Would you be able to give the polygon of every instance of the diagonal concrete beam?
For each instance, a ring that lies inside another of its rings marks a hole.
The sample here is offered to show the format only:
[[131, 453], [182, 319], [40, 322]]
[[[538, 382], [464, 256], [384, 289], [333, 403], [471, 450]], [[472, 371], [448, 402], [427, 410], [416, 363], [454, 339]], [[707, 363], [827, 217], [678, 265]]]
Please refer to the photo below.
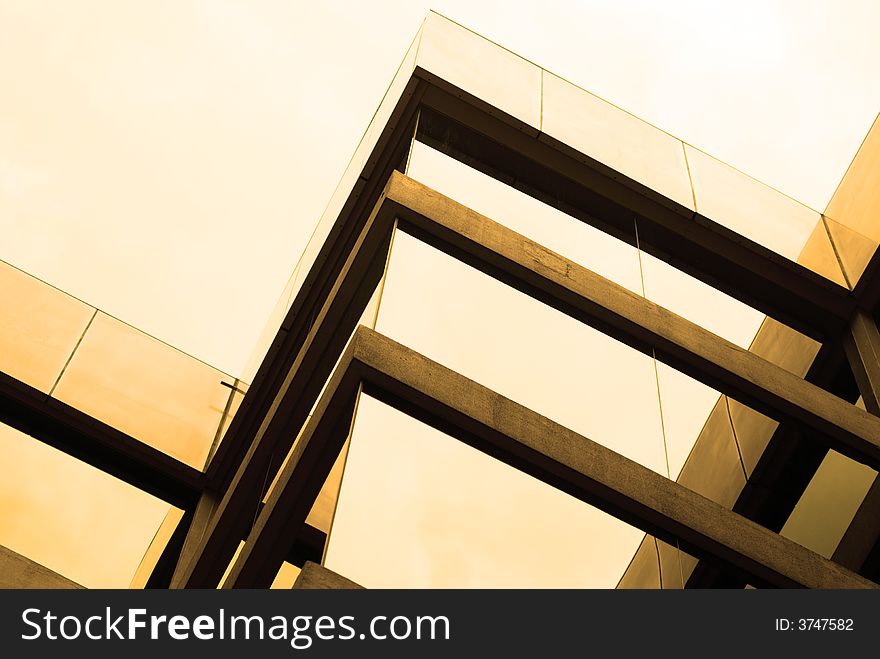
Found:
[[368, 264], [382, 263], [395, 217], [400, 228], [540, 300], [650, 355], [653, 351], [664, 362], [776, 419], [796, 421], [825, 435], [831, 447], [869, 465], [880, 466], [880, 420], [796, 376], [686, 320], [395, 171], [374, 210], [264, 421], [256, 438], [186, 569], [173, 586], [214, 587], [232, 556], [260, 497], [271, 455], [285, 455], [315, 401], [321, 385], [372, 290], [364, 285]]
[[791, 541], [756, 524], [637, 463], [530, 410], [364, 326], [357, 331], [228, 576], [224, 587], [266, 587], [271, 583], [285, 554], [283, 539], [302, 523], [317, 493], [315, 483], [322, 481], [346, 437], [337, 411], [349, 409], [361, 383], [365, 391], [495, 457], [662, 539], [679, 539], [683, 547], [695, 555], [721, 561], [745, 573], [753, 583], [782, 587], [842, 588], [871, 588], [877, 585]]
[[858, 461], [880, 470], [880, 419], [756, 355], [573, 262], [405, 176], [396, 172], [389, 181], [384, 204], [393, 204], [400, 228], [538, 299], [650, 355], [654, 350], [658, 359], [757, 410], [781, 421], [794, 421], [822, 434], [830, 447]]
[[867, 410], [875, 415], [880, 416], [880, 332], [873, 317], [862, 310], [858, 310], [853, 316], [849, 330], [844, 336], [843, 340], [845, 351]]

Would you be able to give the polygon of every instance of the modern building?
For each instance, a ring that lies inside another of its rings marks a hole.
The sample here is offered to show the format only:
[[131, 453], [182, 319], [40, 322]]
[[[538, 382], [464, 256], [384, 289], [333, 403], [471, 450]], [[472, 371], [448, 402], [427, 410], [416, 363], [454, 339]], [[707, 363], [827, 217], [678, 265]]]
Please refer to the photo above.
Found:
[[[0, 587], [121, 585], [118, 575], [134, 572], [131, 587], [265, 587], [291, 584], [329, 586], [757, 587], [874, 587], [880, 579], [880, 347], [877, 325], [880, 279], [880, 126], [871, 130], [823, 213], [809, 208], [573, 84], [434, 13], [414, 39], [284, 291], [247, 373], [229, 376], [10, 266], [0, 268], [0, 435], [6, 463], [0, 515]], [[101, 507], [119, 550], [88, 553], [93, 528], [78, 520], [77, 505]], [[45, 481], [93, 497], [61, 510], [28, 486], [36, 463]], [[63, 544], [36, 530], [66, 524]], [[99, 578], [85, 560], [98, 561], [113, 577]]]

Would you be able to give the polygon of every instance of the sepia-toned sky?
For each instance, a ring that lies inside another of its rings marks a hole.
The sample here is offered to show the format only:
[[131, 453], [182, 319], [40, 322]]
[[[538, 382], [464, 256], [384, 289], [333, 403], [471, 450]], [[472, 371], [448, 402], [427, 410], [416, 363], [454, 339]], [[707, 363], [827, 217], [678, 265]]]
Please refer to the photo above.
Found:
[[[376, 0], [371, 3], [231, 0], [60, 0], [39, 2], [0, 0], [0, 258], [233, 375], [239, 374], [301, 250], [427, 9], [434, 9], [821, 211], [880, 108], [878, 77], [880, 5], [872, 1], [778, 2], [558, 2]], [[122, 583], [130, 562], [120, 561], [110, 579], [98, 563], [71, 577], [94, 584]], [[133, 555], [152, 531], [132, 532], [127, 551]], [[143, 503], [155, 520], [164, 507]]]

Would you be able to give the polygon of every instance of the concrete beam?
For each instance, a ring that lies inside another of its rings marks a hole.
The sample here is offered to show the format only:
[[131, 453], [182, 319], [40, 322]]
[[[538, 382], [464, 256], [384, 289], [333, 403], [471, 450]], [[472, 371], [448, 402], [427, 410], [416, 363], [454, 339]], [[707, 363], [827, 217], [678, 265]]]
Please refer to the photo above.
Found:
[[0, 589], [82, 589], [82, 586], [28, 558], [0, 545]]
[[247, 527], [243, 520], [253, 517], [272, 455], [279, 464], [316, 398], [325, 376], [371, 292], [363, 274], [371, 266], [376, 281], [395, 217], [402, 229], [499, 279], [651, 355], [654, 351], [659, 359], [779, 420], [794, 420], [824, 434], [834, 448], [864, 462], [880, 465], [880, 421], [829, 393], [566, 259], [395, 171], [365, 227], [273, 404], [259, 433], [188, 568], [174, 586], [214, 587]]
[[0, 422], [15, 428], [69, 455], [112, 475], [173, 505], [184, 508], [194, 505], [204, 488], [204, 476], [202, 472], [137, 439], [118, 430], [64, 403], [48, 397], [38, 390], [4, 373], [0, 373]]
[[685, 551], [730, 565], [748, 576], [752, 583], [783, 587], [842, 588], [869, 588], [877, 586], [848, 570], [748, 520], [678, 484], [558, 424], [363, 326], [358, 329], [335, 373], [228, 576], [224, 587], [267, 587], [283, 559], [278, 540], [297, 528], [313, 503], [315, 489], [308, 481], [319, 480], [341, 447], [339, 409], [349, 409], [361, 383], [364, 391], [535, 477], [669, 542], [678, 539]]
[[384, 204], [393, 204], [400, 228], [534, 297], [650, 355], [757, 410], [780, 421], [793, 421], [821, 434], [833, 449], [880, 470], [880, 419], [756, 355], [573, 262], [405, 176], [396, 172], [389, 181]]
[[320, 565], [308, 560], [303, 566], [294, 584], [292, 589], [362, 589], [363, 587], [356, 583]]
[[872, 316], [860, 309], [856, 311], [852, 318], [849, 331], [844, 336], [844, 348], [867, 410], [876, 416], [880, 416], [880, 334], [876, 322]]

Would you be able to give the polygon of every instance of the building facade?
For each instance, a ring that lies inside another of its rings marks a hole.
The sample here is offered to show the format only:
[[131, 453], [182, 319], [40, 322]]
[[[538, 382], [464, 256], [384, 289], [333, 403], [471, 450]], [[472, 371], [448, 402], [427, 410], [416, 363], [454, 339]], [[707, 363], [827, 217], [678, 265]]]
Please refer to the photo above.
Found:
[[[39, 461], [48, 478], [121, 481], [91, 487], [97, 505], [116, 505], [116, 528], [144, 519], [151, 522], [115, 535], [129, 557], [114, 574], [133, 572], [131, 587], [266, 587], [298, 581], [300, 586], [778, 587], [873, 588], [880, 575], [880, 337], [876, 322], [880, 290], [880, 130], [875, 123], [824, 213], [808, 208], [611, 104], [439, 15], [431, 14], [416, 35], [282, 295], [247, 373], [230, 377], [5, 264], [0, 335], [0, 419], [14, 474]], [[2, 586], [115, 585], [76, 560], [87, 549], [54, 545], [28, 529], [44, 505], [8, 479]], [[34, 444], [53, 452], [30, 456]]]

